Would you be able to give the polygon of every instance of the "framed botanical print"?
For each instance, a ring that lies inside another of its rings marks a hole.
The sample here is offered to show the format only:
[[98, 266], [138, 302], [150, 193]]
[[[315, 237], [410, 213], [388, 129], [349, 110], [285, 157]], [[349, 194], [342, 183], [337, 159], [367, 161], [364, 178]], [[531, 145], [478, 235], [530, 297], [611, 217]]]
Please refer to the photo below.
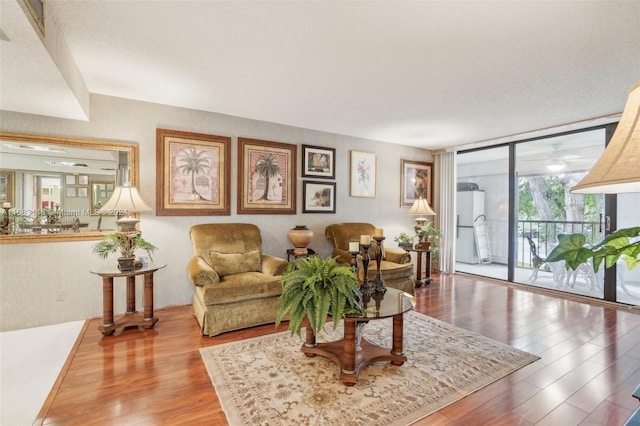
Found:
[[336, 182], [309, 181], [303, 181], [303, 213], [336, 213]]
[[157, 177], [156, 200], [156, 214], [160, 216], [173, 215], [230, 215], [230, 185], [231, 137], [194, 133], [163, 129], [156, 129], [156, 173]]
[[432, 172], [433, 164], [428, 162], [414, 161], [402, 159], [401, 162], [401, 206], [411, 206], [415, 200], [421, 197], [427, 200], [428, 204], [432, 206]]
[[357, 151], [351, 151], [350, 184], [350, 195], [353, 197], [376, 197], [376, 155], [377, 154]]
[[296, 199], [294, 175], [296, 168], [296, 145], [238, 137], [238, 191], [237, 214], [296, 214]]
[[301, 163], [302, 169], [301, 177], [312, 177], [326, 179], [335, 179], [335, 149], [331, 148], [303, 145], [302, 145], [302, 159]]

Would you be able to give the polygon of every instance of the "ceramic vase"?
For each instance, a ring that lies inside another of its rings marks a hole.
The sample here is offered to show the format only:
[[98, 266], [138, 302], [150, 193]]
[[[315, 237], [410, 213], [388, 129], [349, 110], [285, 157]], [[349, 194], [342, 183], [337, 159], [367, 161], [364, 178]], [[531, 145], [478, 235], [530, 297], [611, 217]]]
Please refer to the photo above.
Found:
[[290, 241], [294, 246], [294, 254], [307, 254], [307, 247], [310, 243], [313, 235], [313, 231], [309, 229], [304, 225], [296, 225], [294, 228], [288, 231], [288, 237]]

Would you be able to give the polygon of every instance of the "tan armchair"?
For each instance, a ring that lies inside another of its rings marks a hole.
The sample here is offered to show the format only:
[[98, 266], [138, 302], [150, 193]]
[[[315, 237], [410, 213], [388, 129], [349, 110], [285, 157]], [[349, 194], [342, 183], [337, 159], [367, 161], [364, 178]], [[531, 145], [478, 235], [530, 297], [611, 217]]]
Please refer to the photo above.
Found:
[[229, 224], [204, 224], [191, 226], [190, 235], [194, 249], [194, 256], [187, 265], [188, 276], [196, 288], [192, 306], [192, 312], [200, 324], [202, 334], [212, 336], [228, 331], [274, 322], [279, 308], [279, 298], [282, 290], [281, 277], [288, 264], [286, 260], [262, 253], [262, 240], [259, 228], [253, 224], [233, 223]]
[[[381, 274], [386, 286], [399, 289], [413, 295], [414, 293], [413, 267], [410, 254], [404, 250], [397, 248], [387, 248], [383, 247], [383, 255], [381, 263]], [[325, 235], [333, 244], [334, 248], [332, 256], [337, 257], [340, 263], [350, 263], [352, 258], [348, 251], [349, 241], [360, 241], [360, 235], [374, 235], [375, 226], [368, 223], [341, 223], [329, 225], [325, 230]], [[376, 246], [375, 242], [372, 238], [372, 246], [370, 250], [370, 260], [367, 278], [371, 282], [377, 275], [377, 264], [375, 260]], [[358, 279], [360, 280], [364, 277], [360, 260], [359, 263]]]

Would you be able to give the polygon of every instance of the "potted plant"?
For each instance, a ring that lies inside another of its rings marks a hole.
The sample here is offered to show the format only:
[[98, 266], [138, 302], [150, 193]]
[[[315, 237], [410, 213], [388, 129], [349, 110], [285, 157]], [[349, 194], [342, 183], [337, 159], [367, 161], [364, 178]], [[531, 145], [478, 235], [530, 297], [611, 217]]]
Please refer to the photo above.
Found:
[[428, 223], [423, 226], [418, 233], [419, 242], [417, 245], [418, 248], [422, 248], [427, 249], [432, 245], [436, 246], [436, 242], [440, 235], [439, 230], [430, 225], [432, 224]]
[[120, 256], [118, 260], [120, 270], [127, 271], [134, 269], [135, 255], [136, 250], [145, 250], [151, 259], [152, 253], [158, 248], [142, 238], [139, 232], [118, 232], [105, 235], [100, 242], [96, 243], [93, 247], [93, 252], [97, 254], [101, 259], [106, 259], [109, 254], [119, 252]]
[[398, 235], [394, 237], [394, 241], [397, 242], [399, 247], [406, 248], [411, 248], [413, 247], [414, 239], [415, 237], [403, 232]]
[[294, 334], [300, 335], [301, 326], [304, 318], [308, 317], [308, 325], [315, 334], [324, 327], [328, 314], [333, 318], [335, 329], [338, 320], [349, 314], [361, 314], [365, 311], [362, 307], [362, 296], [358, 287], [354, 271], [349, 265], [337, 263], [336, 258], [327, 257], [323, 259], [319, 256], [312, 256], [308, 258], [299, 258], [289, 263], [281, 281], [283, 289], [280, 299], [280, 306], [276, 319], [276, 327], [288, 313], [289, 315], [289, 330]]

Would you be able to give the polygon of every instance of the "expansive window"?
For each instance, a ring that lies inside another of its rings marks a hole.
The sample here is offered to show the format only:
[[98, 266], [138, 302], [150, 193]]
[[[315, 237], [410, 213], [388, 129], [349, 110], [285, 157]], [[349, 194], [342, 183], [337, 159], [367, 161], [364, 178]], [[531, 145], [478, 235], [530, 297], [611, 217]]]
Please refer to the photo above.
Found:
[[458, 155], [456, 207], [456, 271], [475, 273], [494, 278], [507, 279], [509, 212], [509, 148], [505, 146], [470, 152]]
[[576, 271], [567, 271], [563, 262], [550, 263], [545, 260], [556, 244], [558, 234], [583, 233], [589, 245], [602, 241], [608, 231], [639, 225], [634, 207], [640, 205], [640, 194], [630, 194], [606, 196], [586, 194], [571, 194], [569, 190], [583, 178], [604, 151], [611, 126], [512, 143], [502, 146], [457, 153], [457, 206], [456, 270], [554, 290], [636, 305], [640, 303], [640, 268], [628, 271], [623, 262], [606, 275], [602, 267], [596, 274], [591, 263], [582, 264]]

